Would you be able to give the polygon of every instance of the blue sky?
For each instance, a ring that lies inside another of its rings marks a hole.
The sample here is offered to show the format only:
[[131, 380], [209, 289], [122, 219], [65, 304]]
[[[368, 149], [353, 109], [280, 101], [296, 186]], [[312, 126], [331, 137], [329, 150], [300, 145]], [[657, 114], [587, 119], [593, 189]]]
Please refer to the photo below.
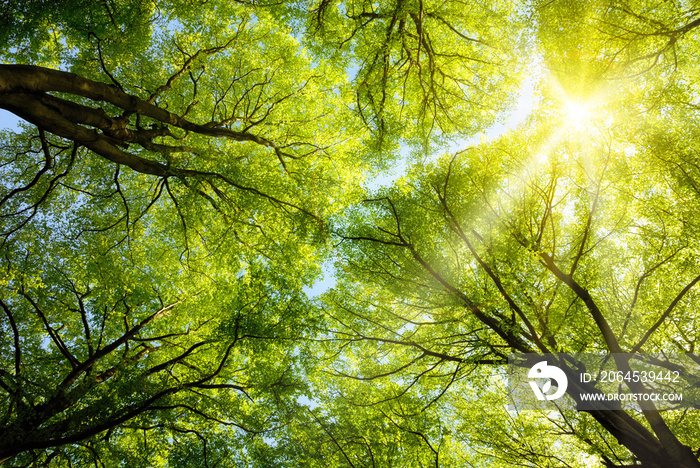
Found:
[[0, 108], [0, 129], [16, 129], [18, 124], [21, 119], [20, 119], [10, 112]]

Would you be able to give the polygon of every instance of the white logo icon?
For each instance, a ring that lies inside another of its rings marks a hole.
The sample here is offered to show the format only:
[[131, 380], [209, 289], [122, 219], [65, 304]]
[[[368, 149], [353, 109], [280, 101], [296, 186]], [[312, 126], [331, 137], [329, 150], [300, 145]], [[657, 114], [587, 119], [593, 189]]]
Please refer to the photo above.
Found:
[[[568, 386], [568, 381], [564, 372], [559, 367], [547, 365], [547, 361], [541, 361], [533, 366], [528, 373], [529, 379], [549, 379], [542, 385], [541, 390], [536, 381], [530, 381], [529, 383], [538, 400], [555, 400], [563, 396]], [[552, 380], [554, 380], [558, 390], [549, 396], [547, 392], [552, 388]]]

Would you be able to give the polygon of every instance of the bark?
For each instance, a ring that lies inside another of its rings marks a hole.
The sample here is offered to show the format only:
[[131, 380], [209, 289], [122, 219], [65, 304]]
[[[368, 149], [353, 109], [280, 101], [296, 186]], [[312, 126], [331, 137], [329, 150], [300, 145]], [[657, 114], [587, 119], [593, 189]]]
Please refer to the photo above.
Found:
[[[74, 141], [113, 162], [127, 166], [139, 172], [163, 177], [182, 174], [162, 163], [144, 158], [126, 151], [130, 143], [136, 143], [150, 150], [161, 148], [164, 155], [169, 154], [168, 147], [152, 141], [157, 137], [170, 135], [170, 127], [207, 136], [243, 142], [251, 142], [273, 149], [281, 162], [283, 156], [294, 157], [283, 152], [279, 146], [264, 137], [247, 132], [239, 132], [226, 128], [219, 122], [197, 124], [136, 96], [128, 94], [114, 86], [84, 78], [72, 73], [29, 65], [0, 65], [0, 107], [53, 134]], [[130, 128], [130, 116], [135, 114], [153, 119], [158, 122], [156, 129]], [[48, 93], [63, 93], [95, 102], [96, 107], [89, 107]], [[123, 110], [122, 116], [112, 117], [96, 105], [103, 101]]]

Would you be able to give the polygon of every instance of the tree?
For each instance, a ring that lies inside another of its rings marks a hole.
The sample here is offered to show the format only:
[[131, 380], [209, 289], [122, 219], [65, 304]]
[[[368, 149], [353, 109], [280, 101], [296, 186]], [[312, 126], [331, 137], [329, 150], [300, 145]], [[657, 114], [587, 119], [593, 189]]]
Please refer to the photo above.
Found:
[[[541, 102], [525, 126], [499, 138], [413, 167], [394, 186], [377, 191], [356, 207], [341, 231], [339, 285], [322, 300], [329, 322], [323, 333], [328, 360], [319, 372], [336, 377], [333, 390], [345, 405], [319, 403], [336, 426], [335, 438], [345, 443], [325, 446], [352, 466], [370, 465], [378, 458], [344, 436], [354, 426], [354, 438], [369, 438], [377, 418], [396, 423], [406, 434], [419, 432], [424, 439], [408, 445], [402, 463], [431, 447], [450, 446], [449, 454], [461, 456], [461, 462], [445, 461], [446, 465], [480, 464], [469, 455], [478, 446], [491, 466], [532, 463], [526, 466], [591, 466], [580, 454], [589, 452], [604, 466], [698, 466], [697, 418], [692, 401], [665, 413], [652, 406], [640, 412], [611, 411], [563, 412], [533, 421], [532, 416], [510, 414], [497, 407], [506, 401], [484, 397], [502, 384], [497, 367], [510, 353], [649, 352], [695, 352], [697, 264], [697, 159], [692, 148], [696, 143], [695, 66], [688, 59], [696, 53], [695, 10], [681, 11], [675, 6], [561, 3], [533, 7], [539, 26], [536, 32], [553, 77], [539, 82]], [[434, 418], [430, 434], [416, 430], [424, 419]], [[368, 430], [356, 414], [366, 414]], [[622, 370], [629, 364], [622, 358], [616, 364]], [[477, 382], [492, 380], [486, 391]], [[691, 389], [696, 383], [691, 375], [686, 384]], [[467, 397], [481, 391], [479, 400]]]
[[[419, 168], [398, 187], [386, 191], [357, 211], [358, 219], [346, 236], [349, 252], [343, 266], [346, 285], [330, 294], [326, 302], [337, 347], [332, 349], [331, 375], [368, 382], [358, 391], [347, 385], [343, 391], [356, 405], [381, 404], [394, 399], [398, 407], [418, 394], [425, 409], [448, 392], [461, 394], [475, 374], [475, 366], [503, 363], [511, 352], [543, 353], [566, 352], [693, 351], [694, 335], [681, 332], [688, 320], [694, 320], [692, 288], [700, 278], [686, 267], [696, 260], [690, 227], [693, 217], [683, 217], [687, 204], [672, 222], [664, 216], [672, 201], [652, 191], [630, 186], [634, 174], [644, 173], [637, 183], [675, 184], [665, 177], [663, 166], [642, 164], [643, 158], [629, 158], [615, 146], [598, 148], [579, 156], [563, 147], [552, 149], [557, 155], [540, 164], [517, 148], [537, 146], [518, 143], [509, 147], [503, 142], [446, 158], [429, 171]], [[670, 459], [678, 466], [694, 466], [695, 456], [684, 444], [698, 446], [693, 436], [696, 419], [682, 410], [662, 417], [658, 411], [644, 411], [643, 422], [623, 411], [591, 411], [589, 415], [645, 466], [663, 466]], [[633, 462], [619, 447], [610, 458]], [[679, 279], [676, 288], [658, 288], [671, 277]], [[686, 341], [668, 340], [680, 332]], [[581, 416], [567, 415], [578, 426]], [[586, 441], [598, 446], [609, 439]], [[652, 221], [665, 220], [656, 230]]]
[[[287, 29], [274, 24], [270, 16], [241, 5], [181, 4], [176, 12], [161, 16], [157, 10], [174, 6], [165, 2], [137, 17], [141, 30], [119, 37], [119, 23], [95, 29], [89, 22], [60, 21], [60, 12], [46, 12], [47, 43], [6, 52], [12, 59], [33, 63], [1, 65], [1, 106], [28, 121], [21, 134], [4, 133], [0, 223], [2, 266], [0, 305], [2, 309], [0, 460], [23, 464], [224, 465], [239, 466], [262, 435], [285, 424], [301, 387], [306, 351], [299, 338], [314, 320], [306, 311], [302, 288], [318, 274], [318, 263], [324, 249], [324, 223], [333, 197], [354, 197], [346, 180], [363, 167], [360, 160], [347, 164], [364, 136], [346, 109], [343, 74], [320, 62], [311, 63]], [[129, 5], [108, 5], [126, 16]], [[211, 24], [206, 17], [226, 17]]]
[[519, 52], [524, 25], [513, 12], [514, 4], [510, 2], [472, 3], [401, 0], [384, 2], [323, 0], [313, 3], [305, 17], [310, 38], [306, 41], [318, 56], [338, 55], [346, 65], [355, 69], [354, 90], [356, 97], [356, 111], [373, 134], [380, 148], [385, 144], [390, 147], [398, 141], [427, 151], [435, 141], [443, 142], [455, 136], [469, 136], [488, 127], [511, 99], [521, 68]]
[[[303, 316], [298, 313], [299, 299], [277, 293], [262, 266], [249, 263], [247, 272], [239, 272], [234, 289], [226, 275], [207, 270], [179, 272], [178, 252], [150, 241], [154, 236], [131, 238], [129, 242], [111, 246], [103, 232], [78, 235], [69, 226], [54, 226], [51, 238], [41, 238], [39, 229], [5, 249], [2, 308], [11, 329], [2, 357], [3, 421], [0, 457], [22, 463], [40, 463], [91, 460], [105, 464], [117, 463], [124, 452], [141, 444], [146, 451], [131, 461], [139, 465], [174, 455], [166, 450], [168, 437], [190, 445], [190, 450], [201, 458], [201, 465], [228, 463], [236, 440], [262, 433], [283, 423], [284, 408], [276, 399], [289, 392], [295, 380], [295, 365], [290, 361], [292, 348], [265, 342], [289, 338], [303, 328]], [[265, 353], [268, 359], [251, 359], [258, 353]], [[217, 271], [226, 271], [217, 260]], [[217, 442], [217, 433], [228, 439]]]

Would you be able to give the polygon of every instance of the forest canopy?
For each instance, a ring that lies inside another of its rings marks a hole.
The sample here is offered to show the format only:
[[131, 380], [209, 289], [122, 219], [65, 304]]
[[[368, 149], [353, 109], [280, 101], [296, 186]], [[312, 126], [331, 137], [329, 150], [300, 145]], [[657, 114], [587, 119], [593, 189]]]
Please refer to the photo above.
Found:
[[[131, 0], [46, 2], [34, 0], [0, 5], [0, 109], [21, 119], [20, 125], [0, 132], [0, 462], [3, 466], [324, 467], [700, 467], [700, 408], [691, 400], [664, 407], [522, 411], [510, 407], [504, 382], [506, 362], [513, 353], [611, 355], [619, 371], [629, 370], [629, 353], [685, 353], [697, 360], [700, 246], [700, 112], [700, 9], [686, 2], [628, 1], [309, 1]], [[698, 388], [698, 376], [678, 371], [687, 389]], [[646, 392], [642, 383], [627, 383], [628, 390]], [[560, 362], [568, 373], [577, 363]]]

